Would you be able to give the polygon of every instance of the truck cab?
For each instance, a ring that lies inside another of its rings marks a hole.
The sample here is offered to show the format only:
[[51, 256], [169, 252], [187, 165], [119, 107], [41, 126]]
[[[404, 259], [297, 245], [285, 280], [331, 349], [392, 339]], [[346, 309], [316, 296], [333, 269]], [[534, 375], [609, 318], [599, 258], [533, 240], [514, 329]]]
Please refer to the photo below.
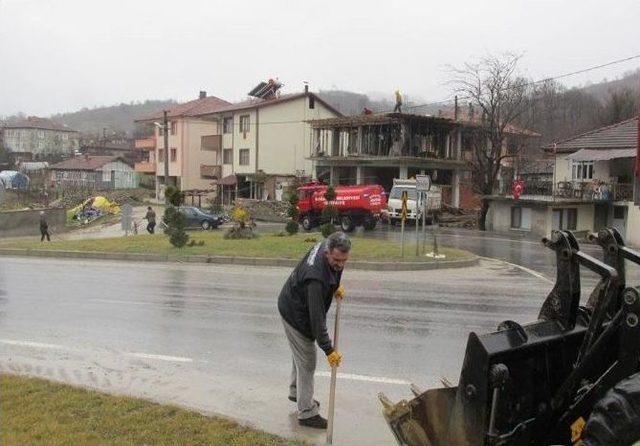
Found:
[[[407, 211], [407, 220], [413, 221], [422, 218], [423, 201], [418, 196], [416, 183], [416, 179], [394, 179], [393, 186], [389, 195], [386, 213], [386, 217], [391, 225], [401, 220], [402, 199], [402, 195], [405, 190], [408, 194]], [[436, 211], [441, 208], [441, 188], [433, 184], [430, 190], [427, 194], [427, 213]]]

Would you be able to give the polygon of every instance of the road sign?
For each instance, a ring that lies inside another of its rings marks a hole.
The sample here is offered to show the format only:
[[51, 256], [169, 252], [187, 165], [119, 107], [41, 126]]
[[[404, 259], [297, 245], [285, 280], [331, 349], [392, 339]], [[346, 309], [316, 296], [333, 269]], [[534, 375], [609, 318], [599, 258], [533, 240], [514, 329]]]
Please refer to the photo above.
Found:
[[408, 197], [408, 190], [407, 192], [406, 190], [402, 192], [402, 196], [401, 198], [402, 202], [401, 211], [401, 219], [404, 220], [407, 218], [408, 208], [408, 203], [407, 205]]
[[125, 232], [128, 236], [128, 232], [131, 228], [132, 224], [132, 213], [133, 209], [130, 204], [124, 204], [121, 209], [121, 227]]
[[416, 175], [416, 188], [418, 192], [427, 192], [430, 190], [431, 184], [431, 179], [429, 175]]

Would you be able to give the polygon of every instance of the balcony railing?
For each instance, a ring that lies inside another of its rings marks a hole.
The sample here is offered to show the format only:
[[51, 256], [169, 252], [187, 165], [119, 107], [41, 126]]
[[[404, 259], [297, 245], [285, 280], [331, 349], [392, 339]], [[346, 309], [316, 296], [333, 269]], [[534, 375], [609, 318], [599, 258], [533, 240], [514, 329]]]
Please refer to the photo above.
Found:
[[201, 165], [200, 168], [201, 178], [217, 179], [221, 179], [222, 167], [221, 165]]
[[222, 135], [211, 135], [207, 136], [201, 136], [201, 150], [214, 151], [220, 151], [222, 144]]
[[156, 163], [154, 162], [136, 162], [134, 166], [134, 170], [137, 172], [146, 173], [155, 173], [156, 171]]
[[140, 139], [136, 139], [135, 142], [135, 149], [144, 150], [155, 150], [156, 146], [156, 141], [155, 137], [151, 137], [151, 138]]
[[[580, 200], [589, 202], [598, 201], [604, 201], [608, 202], [617, 201], [633, 201], [633, 184], [628, 183], [602, 182], [589, 182], [567, 181], [558, 182], [554, 185], [551, 181], [528, 181], [524, 182], [524, 187], [521, 197], [545, 197], [551, 199]], [[501, 191], [501, 195], [512, 195], [511, 184], [505, 184]]]

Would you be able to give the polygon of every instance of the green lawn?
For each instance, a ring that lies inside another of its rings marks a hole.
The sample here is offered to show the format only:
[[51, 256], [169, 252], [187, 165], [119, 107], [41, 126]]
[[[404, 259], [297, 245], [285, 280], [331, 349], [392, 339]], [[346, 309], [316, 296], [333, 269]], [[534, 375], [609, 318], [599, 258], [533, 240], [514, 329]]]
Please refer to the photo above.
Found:
[[206, 416], [191, 411], [132, 398], [118, 397], [38, 379], [2, 374], [0, 378], [0, 412], [1, 416], [0, 443], [4, 446], [14, 446], [111, 445], [115, 446], [132, 445], [217, 445], [221, 446], [286, 445], [297, 445], [301, 444], [248, 428], [226, 419]]
[[[180, 249], [171, 246], [166, 236], [162, 234], [99, 239], [93, 239], [66, 241], [53, 241], [49, 243], [41, 243], [37, 240], [17, 240], [0, 242], [0, 248], [16, 248], [34, 250], [56, 250], [169, 254], [177, 256], [198, 255], [208, 255], [246, 257], [298, 259], [317, 241], [323, 239], [319, 233], [300, 234], [292, 236], [278, 236], [274, 234], [261, 234], [258, 238], [251, 240], [224, 240], [222, 230], [208, 232], [196, 231], [190, 233], [190, 239], [206, 242], [204, 246], [185, 247]], [[352, 239], [353, 245], [351, 259], [363, 261], [433, 261], [427, 257], [415, 257], [415, 245], [407, 243], [405, 247], [405, 258], [401, 259], [401, 249], [399, 243], [382, 240], [365, 239], [356, 237]], [[440, 252], [446, 254], [447, 261], [471, 257], [471, 254], [465, 251], [443, 247]], [[429, 242], [426, 249], [430, 250]]]

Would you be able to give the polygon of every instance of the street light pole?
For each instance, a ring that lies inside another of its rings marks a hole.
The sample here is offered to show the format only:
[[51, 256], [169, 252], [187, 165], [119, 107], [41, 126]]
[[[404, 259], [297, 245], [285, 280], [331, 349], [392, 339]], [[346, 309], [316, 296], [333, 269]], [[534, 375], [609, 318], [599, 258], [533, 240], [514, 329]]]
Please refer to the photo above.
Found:
[[[168, 114], [167, 110], [163, 110], [163, 127], [164, 145], [164, 174], [165, 190], [169, 183], [169, 157], [168, 130], [169, 132], [168, 123]], [[166, 201], [166, 194], [165, 196], [165, 203]]]

